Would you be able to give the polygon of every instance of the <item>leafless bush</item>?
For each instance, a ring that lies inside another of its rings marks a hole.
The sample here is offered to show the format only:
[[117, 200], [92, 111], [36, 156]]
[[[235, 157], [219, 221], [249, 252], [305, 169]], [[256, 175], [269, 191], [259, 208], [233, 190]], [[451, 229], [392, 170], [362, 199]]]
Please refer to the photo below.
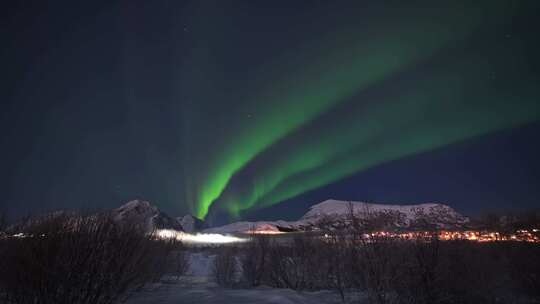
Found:
[[353, 272], [351, 267], [354, 261], [354, 257], [350, 254], [354, 253], [350, 249], [351, 247], [346, 235], [341, 233], [326, 233], [323, 240], [319, 242], [319, 249], [314, 254], [319, 256], [317, 264], [320, 265], [318, 269], [322, 272], [322, 276], [325, 288], [330, 288], [336, 290], [340, 295], [342, 300], [345, 301], [345, 291], [352, 286], [353, 281], [352, 276]]
[[270, 245], [270, 241], [268, 237], [259, 235], [253, 235], [250, 242], [245, 246], [241, 257], [242, 275], [247, 284], [251, 286], [260, 286], [267, 271], [267, 263]]
[[525, 294], [540, 303], [540, 246], [536, 244], [528, 244], [518, 243], [508, 249], [508, 258], [510, 266], [510, 271], [509, 273], [513, 283], [515, 291], [520, 294]]
[[276, 242], [269, 252], [269, 282], [272, 286], [282, 288], [288, 288], [296, 290], [311, 289], [315, 289], [318, 284], [318, 271], [320, 266], [316, 262], [316, 247], [314, 241], [310, 238], [298, 236], [294, 238], [291, 245], [277, 244]]
[[[434, 232], [416, 240], [401, 240], [390, 237], [374, 235], [368, 238], [356, 239], [349, 234], [344, 234], [334, 231], [324, 234], [304, 235], [296, 237], [288, 242], [268, 241], [265, 267], [253, 267], [247, 278], [260, 277], [260, 283], [274, 287], [301, 290], [333, 289], [337, 291], [343, 299], [348, 292], [358, 290], [365, 292], [371, 303], [425, 304], [430, 303], [535, 303], [539, 301], [540, 279], [540, 247], [536, 244], [524, 244], [508, 242], [494, 243], [478, 243], [466, 241], [440, 241]], [[253, 266], [256, 259], [241, 259], [243, 269]], [[248, 246], [247, 252], [254, 249]]]
[[398, 293], [400, 303], [437, 303], [440, 298], [441, 282], [439, 271], [440, 257], [440, 242], [435, 234], [415, 240], [411, 240], [405, 243], [400, 244], [400, 250], [402, 261], [399, 266], [398, 277], [393, 285], [393, 289]]
[[176, 276], [177, 279], [186, 274], [189, 268], [189, 261], [187, 253], [185, 249], [181, 247], [173, 251], [169, 254], [167, 266], [168, 270], [172, 275]]
[[507, 244], [481, 244], [457, 241], [455, 242], [441, 242], [440, 246], [441, 258], [440, 267], [437, 272], [439, 279], [438, 287], [439, 289], [438, 295], [441, 297], [439, 302], [446, 303], [508, 303], [515, 302], [515, 298], [510, 289], [510, 283], [508, 275], [510, 269], [504, 247]]
[[364, 210], [360, 216], [354, 213], [351, 206], [349, 219], [323, 218], [318, 227], [320, 233], [299, 234], [287, 241], [266, 240], [263, 244], [257, 244], [257, 240], [247, 246], [241, 260], [245, 280], [280, 288], [303, 290], [334, 289], [345, 299], [349, 291], [362, 291], [367, 295], [370, 303], [420, 304], [435, 303], [445, 304], [464, 303], [540, 303], [540, 246], [536, 244], [509, 242], [481, 243], [466, 241], [441, 241], [436, 227], [428, 220], [414, 222], [414, 228], [419, 229], [415, 239], [402, 239], [391, 234], [380, 234], [378, 229], [384, 229], [389, 221], [395, 221], [391, 214], [371, 216], [370, 210]]
[[220, 286], [231, 287], [237, 282], [237, 278], [238, 274], [237, 267], [238, 266], [236, 257], [237, 253], [237, 248], [229, 246], [227, 246], [220, 249], [213, 262], [213, 274], [216, 281]]
[[470, 226], [475, 229], [497, 232], [500, 237], [505, 237], [507, 238], [516, 231], [523, 229], [540, 236], [540, 231], [537, 230], [540, 228], [540, 210], [528, 210], [517, 213], [509, 212], [501, 213], [489, 212], [471, 220]]
[[1, 241], [0, 252], [0, 291], [2, 303], [38, 304], [43, 303], [118, 303], [148, 282], [158, 280], [161, 276], [164, 268], [159, 265], [175, 247], [174, 243], [154, 240], [139, 231], [120, 226], [107, 217], [66, 215], [51, 217], [27, 226], [24, 238], [9, 238]]
[[374, 232], [386, 229], [392, 222], [403, 219], [396, 218], [395, 214], [391, 213], [372, 212], [367, 204], [366, 204], [360, 215], [354, 212], [353, 204], [349, 204], [348, 221], [353, 223], [347, 232], [350, 238], [341, 240], [347, 243], [342, 246], [348, 248], [349, 254], [346, 262], [349, 266], [345, 268], [350, 270], [349, 279], [351, 285], [357, 288], [365, 290], [371, 303], [377, 303], [382, 304], [395, 302], [395, 291], [393, 288], [398, 276], [398, 268], [400, 261], [399, 256], [397, 252], [399, 248], [399, 242], [391, 237], [371, 234]]
[[398, 254], [399, 250], [399, 241], [386, 237], [374, 237], [362, 240], [356, 254], [359, 267], [355, 270], [360, 271], [353, 274], [360, 277], [355, 281], [362, 283], [359, 287], [364, 287], [371, 302], [380, 304], [387, 303], [391, 303], [395, 301], [395, 295], [393, 287], [398, 279], [398, 272], [401, 260]]

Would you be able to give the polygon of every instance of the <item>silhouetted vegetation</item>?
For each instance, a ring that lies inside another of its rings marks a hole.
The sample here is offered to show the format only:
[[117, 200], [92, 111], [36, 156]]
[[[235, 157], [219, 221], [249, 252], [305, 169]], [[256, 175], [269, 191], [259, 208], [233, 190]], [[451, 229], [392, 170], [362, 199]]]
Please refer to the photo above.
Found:
[[[186, 270], [187, 260], [179, 252], [179, 244], [175, 242], [154, 240], [148, 233], [123, 225], [119, 225], [106, 216], [85, 216], [60, 214], [28, 222], [25, 226], [24, 233], [16, 237], [0, 239], [0, 303], [34, 304], [47, 303], [116, 303], [126, 299], [130, 294], [148, 283], [158, 281], [165, 273], [173, 271], [177, 276]], [[175, 262], [177, 267], [171, 267], [169, 262]]]
[[267, 263], [270, 245], [270, 240], [268, 237], [260, 236], [261, 237], [252, 236], [250, 242], [245, 246], [240, 259], [242, 268], [242, 272], [244, 280], [247, 284], [254, 287], [258, 286], [262, 283], [263, 275], [267, 266], [266, 263]]
[[540, 245], [533, 243], [507, 242], [480, 243], [467, 241], [440, 241], [435, 227], [416, 225], [422, 229], [433, 231], [415, 240], [407, 240], [378, 235], [364, 236], [385, 225], [387, 216], [368, 219], [358, 219], [353, 216], [347, 225], [341, 225], [344, 230], [334, 229], [340, 225], [333, 224], [331, 230], [325, 230], [323, 220], [321, 234], [299, 234], [286, 242], [263, 236], [254, 236], [254, 241], [240, 248], [240, 261], [243, 272], [243, 279], [250, 286], [267, 285], [272, 287], [299, 290], [314, 290], [329, 289], [336, 290], [344, 299], [361, 293], [371, 303], [401, 303], [405, 304], [450, 303], [538, 303], [540, 299]]
[[[319, 232], [293, 233], [279, 238], [252, 234], [250, 242], [234, 246], [210, 247], [206, 249], [216, 254], [212, 265], [212, 273], [218, 285], [226, 287], [254, 287], [263, 285], [302, 291], [333, 290], [348, 302], [387, 304], [472, 303], [540, 303], [540, 244], [507, 241], [482, 243], [463, 240], [441, 241], [436, 227], [429, 221], [417, 220], [413, 228], [425, 232], [415, 239], [401, 239], [389, 235], [373, 233], [390, 227], [396, 222], [395, 213], [371, 214], [366, 210], [361, 218], [354, 214], [351, 207], [349, 216], [343, 222], [322, 218], [318, 226]], [[157, 241], [150, 235], [136, 226], [116, 223], [106, 216], [85, 216], [63, 213], [26, 221], [19, 226], [20, 236], [0, 237], [0, 303], [114, 303], [121, 302], [148, 283], [159, 281], [166, 273], [173, 279], [185, 274], [189, 265], [186, 251], [175, 241]], [[515, 216], [489, 215], [469, 224], [477, 228], [511, 233], [517, 229], [538, 229], [538, 213]]]
[[232, 287], [237, 282], [238, 272], [238, 265], [236, 257], [237, 248], [230, 246], [225, 246], [220, 249], [213, 262], [212, 269], [213, 274], [216, 281], [219, 285], [227, 287]]
[[[528, 210], [530, 211], [514, 212], [508, 212], [502, 213], [490, 212], [482, 215], [477, 218], [472, 219], [470, 225], [472, 228], [481, 229], [497, 232], [502, 236], [507, 236], [518, 230], [527, 230], [540, 229], [540, 210]], [[538, 236], [540, 235], [540, 231], [536, 231]]]

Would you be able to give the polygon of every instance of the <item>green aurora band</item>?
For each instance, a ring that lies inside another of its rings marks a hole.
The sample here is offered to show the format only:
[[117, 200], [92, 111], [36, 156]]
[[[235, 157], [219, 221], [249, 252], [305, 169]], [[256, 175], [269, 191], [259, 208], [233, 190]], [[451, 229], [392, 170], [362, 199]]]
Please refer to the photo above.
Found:
[[[431, 150], [473, 137], [539, 120], [540, 116], [540, 102], [536, 99], [540, 91], [533, 82], [522, 84], [517, 90], [501, 84], [497, 89], [487, 89], [492, 80], [484, 74], [488, 64], [465, 62], [476, 65], [474, 70], [460, 71], [457, 67], [452, 70], [444, 69], [438, 74], [434, 73], [420, 80], [421, 84], [411, 89], [406, 88], [390, 96], [378, 99], [378, 103], [367, 108], [359, 108], [337, 122], [328, 126], [328, 130], [313, 136], [306, 137], [283, 157], [273, 161], [272, 166], [258, 171], [252, 188], [240, 194], [236, 193], [220, 203], [233, 215], [237, 215], [243, 210], [266, 207], [272, 205], [382, 163]], [[509, 61], [507, 66], [516, 66], [521, 63]], [[476, 86], [473, 94], [468, 90], [472, 85]], [[279, 147], [270, 153], [279, 154]], [[462, 64], [453, 66], [462, 67]]]
[[[399, 28], [386, 29], [386, 33], [368, 34], [369, 31], [348, 31], [322, 39], [325, 43], [315, 48], [304, 48], [306, 59], [302, 63], [303, 69], [291, 71], [287, 78], [275, 82], [261, 94], [252, 98], [260, 105], [260, 112], [265, 114], [258, 120], [251, 123], [250, 127], [239, 130], [214, 159], [210, 160], [210, 169], [199, 190], [195, 213], [198, 218], [205, 218], [211, 205], [220, 197], [234, 175], [247, 165], [258, 155], [285, 137], [351, 96], [376, 84], [393, 75], [425, 60], [439, 50], [455, 42], [466, 38], [481, 22], [499, 15], [492, 12], [485, 12], [482, 6], [467, 8], [469, 13], [465, 16], [460, 13], [462, 8], [448, 9], [441, 9], [426, 22], [426, 18], [418, 18], [418, 22], [413, 25], [405, 20]], [[321, 151], [319, 157], [312, 156], [313, 161], [307, 161], [297, 170], [285, 170], [270, 178], [269, 185], [257, 186], [256, 195], [244, 203], [227, 204], [231, 212], [235, 213], [239, 210], [251, 207], [256, 200], [272, 190], [278, 183], [290, 174], [317, 166], [332, 153]], [[296, 158], [306, 158], [306, 154], [298, 154]], [[460, 16], [460, 23], [450, 22]], [[499, 12], [503, 10], [496, 6], [492, 11]], [[333, 45], [331, 50], [320, 46]], [[398, 20], [404, 16], [395, 15]]]

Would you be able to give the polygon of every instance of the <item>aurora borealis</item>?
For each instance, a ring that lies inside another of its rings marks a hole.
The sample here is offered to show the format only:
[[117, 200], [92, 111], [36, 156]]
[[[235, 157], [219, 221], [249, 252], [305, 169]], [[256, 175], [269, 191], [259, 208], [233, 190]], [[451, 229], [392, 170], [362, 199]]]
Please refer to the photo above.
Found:
[[[522, 128], [537, 130], [540, 119], [539, 43], [535, 33], [537, 4], [533, 1], [467, 1], [435, 3], [424, 1], [413, 4], [365, 1], [276, 3], [201, 1], [151, 3], [109, 3], [100, 1], [82, 6], [34, 3], [28, 7], [15, 6], [7, 8], [4, 59], [11, 76], [4, 79], [6, 106], [2, 114], [2, 146], [13, 146], [3, 157], [6, 169], [2, 179], [8, 190], [6, 206], [24, 205], [23, 211], [7, 208], [13, 213], [70, 206], [78, 208], [105, 208], [139, 196], [174, 214], [191, 213], [210, 220], [240, 218], [282, 204], [308, 203], [301, 196], [338, 184], [352, 184], [357, 175], [397, 162], [415, 162], [427, 155], [463, 144], [481, 149], [482, 138], [494, 138]], [[538, 164], [527, 161], [520, 165], [494, 164], [505, 190], [500, 202], [519, 185], [526, 185], [526, 206], [534, 205], [537, 200]], [[448, 189], [425, 198], [436, 202], [450, 199]], [[532, 138], [515, 150], [537, 151], [536, 141]], [[479, 192], [474, 185], [460, 188], [462, 198]], [[525, 171], [510, 184], [502, 177], [513, 171]], [[473, 203], [463, 200], [455, 203], [462, 209]], [[329, 191], [323, 195], [334, 197], [343, 195]], [[385, 200], [383, 192], [372, 198]], [[471, 162], [480, 161], [471, 151]], [[421, 193], [421, 185], [411, 191]]]
[[[443, 24], [414, 24], [383, 33], [377, 33], [383, 37], [363, 37], [363, 32], [333, 33], [332, 42], [322, 41], [315, 46], [325, 51], [309, 54], [310, 60], [305, 60], [300, 68], [290, 70], [291, 74], [279, 79], [268, 88], [250, 98], [262, 103], [264, 115], [252, 122], [249, 130], [240, 130], [225, 148], [203, 185], [199, 196], [196, 214], [200, 217], [205, 216], [211, 203], [219, 197], [233, 175], [250, 162], [258, 154], [299, 127], [320, 115], [336, 104], [357, 92], [368, 87], [430, 55], [445, 44], [453, 42], [464, 35], [465, 29], [472, 26], [473, 21], [465, 19], [458, 28], [449, 28], [445, 26], [452, 14], [444, 11], [440, 17], [444, 19], [439, 21]], [[282, 102], [287, 105], [285, 112], [278, 107]], [[374, 39], [367, 47], [360, 42]], [[300, 52], [306, 52], [305, 48], [300, 47]], [[345, 36], [344, 42], [340, 41], [341, 36]], [[304, 153], [296, 156], [306, 157]], [[283, 67], [286, 71], [290, 68]]]
[[[463, 86], [478, 80], [460, 71], [431, 72], [430, 78], [416, 81], [428, 81], [437, 91], [423, 86], [415, 90], [405, 90], [405, 96], [394, 95], [382, 98], [368, 108], [353, 109], [354, 114], [346, 116], [348, 123], [337, 122], [329, 125], [330, 130], [315, 133], [292, 144], [293, 148], [282, 152], [276, 142], [351, 96], [407, 69], [451, 43], [455, 43], [475, 31], [475, 22], [483, 21], [492, 25], [506, 21], [500, 7], [493, 6], [490, 13], [502, 19], [491, 16], [483, 16], [476, 7], [469, 7], [469, 14], [456, 27], [447, 26], [459, 13], [448, 9], [433, 17], [439, 23], [421, 24], [422, 19], [411, 26], [405, 22], [403, 26], [372, 40], [368, 48], [354, 40], [365, 41], [361, 33], [348, 33], [349, 44], [334, 43], [330, 51], [311, 62], [304, 63], [299, 76], [293, 70], [288, 78], [298, 81], [268, 98], [264, 95], [260, 99], [275, 106], [283, 102], [290, 105], [285, 111], [265, 109], [262, 119], [251, 123], [251, 129], [236, 134], [230, 151], [224, 150], [215, 169], [203, 184], [196, 214], [203, 219], [213, 201], [218, 200], [234, 175], [268, 149], [274, 148], [272, 153], [284, 156], [261, 161], [271, 166], [257, 166], [257, 173], [251, 177], [251, 185], [230, 194], [231, 198], [223, 198], [222, 203], [229, 212], [236, 214], [241, 210], [271, 205], [379, 163], [437, 147], [480, 134], [533, 121], [538, 118], [539, 108], [533, 92], [527, 92], [522, 100], [523, 108], [515, 110], [508, 100], [508, 94], [499, 97], [493, 92], [484, 92], [491, 98], [490, 102], [475, 100], [479, 96], [460, 96]], [[462, 58], [445, 64], [458, 66], [468, 60], [480, 66], [466, 73], [484, 73], [490, 69], [483, 68], [480, 56], [472, 59], [464, 53]], [[405, 141], [391, 137], [400, 130], [411, 137]], [[381, 148], [368, 152], [363, 150], [373, 142]], [[496, 117], [501, 113], [509, 111], [509, 117]], [[477, 119], [486, 114], [485, 120]], [[430, 116], [427, 120], [419, 116]], [[389, 141], [382, 144], [377, 141]]]

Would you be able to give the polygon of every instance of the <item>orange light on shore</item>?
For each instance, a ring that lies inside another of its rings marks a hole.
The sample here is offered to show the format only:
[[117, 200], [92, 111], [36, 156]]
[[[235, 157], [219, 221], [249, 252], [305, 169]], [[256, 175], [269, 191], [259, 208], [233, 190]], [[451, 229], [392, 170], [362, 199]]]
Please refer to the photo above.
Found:
[[[498, 232], [488, 231], [476, 231], [472, 230], [460, 231], [448, 231], [442, 230], [435, 234], [439, 240], [447, 241], [454, 240], [466, 240], [476, 242], [514, 241], [540, 243], [540, 237], [526, 230], [519, 230], [512, 234], [504, 236]], [[404, 232], [395, 232], [380, 231], [362, 235], [366, 239], [379, 237], [403, 239], [406, 240], [413, 240], [430, 238], [434, 236], [433, 232], [424, 231]]]

